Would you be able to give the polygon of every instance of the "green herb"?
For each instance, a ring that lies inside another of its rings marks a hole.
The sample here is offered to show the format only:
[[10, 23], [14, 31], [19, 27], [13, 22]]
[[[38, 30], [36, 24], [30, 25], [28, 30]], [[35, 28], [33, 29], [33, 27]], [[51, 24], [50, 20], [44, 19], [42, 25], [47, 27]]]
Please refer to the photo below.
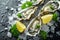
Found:
[[26, 1], [26, 3], [22, 4], [21, 8], [24, 9], [28, 7], [32, 6], [33, 3], [30, 1]]
[[17, 29], [16, 26], [16, 24], [15, 24], [11, 27], [10, 31], [14, 37], [18, 37], [19, 33], [20, 34]]
[[45, 40], [47, 37], [47, 33], [46, 32], [41, 30], [40, 33], [42, 39]]
[[40, 24], [36, 24], [36, 28], [40, 28]]
[[53, 5], [49, 5], [52, 10], [54, 10], [54, 6]]
[[20, 38], [17, 38], [17, 40], [20, 40]]
[[23, 14], [19, 13], [16, 15], [20, 18], [23, 16], [21, 15]]
[[53, 20], [56, 21], [57, 21], [58, 14], [56, 13], [54, 13], [53, 16]]

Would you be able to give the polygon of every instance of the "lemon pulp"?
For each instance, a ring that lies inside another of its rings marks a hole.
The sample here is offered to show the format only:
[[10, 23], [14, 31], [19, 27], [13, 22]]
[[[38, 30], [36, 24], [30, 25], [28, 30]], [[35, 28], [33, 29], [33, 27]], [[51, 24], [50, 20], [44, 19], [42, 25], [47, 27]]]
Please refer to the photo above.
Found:
[[18, 31], [20, 32], [24, 32], [26, 28], [26, 26], [22, 23], [18, 21], [16, 21], [16, 26]]
[[52, 20], [53, 16], [53, 14], [49, 14], [41, 17], [43, 24], [47, 24], [48, 23]]

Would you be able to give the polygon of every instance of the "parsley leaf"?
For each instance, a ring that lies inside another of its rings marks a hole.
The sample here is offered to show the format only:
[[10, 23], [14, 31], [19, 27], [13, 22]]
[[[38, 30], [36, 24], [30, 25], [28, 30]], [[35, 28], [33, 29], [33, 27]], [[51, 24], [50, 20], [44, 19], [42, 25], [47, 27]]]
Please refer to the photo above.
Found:
[[28, 7], [32, 6], [33, 3], [30, 1], [26, 1], [26, 3], [22, 4], [21, 8], [24, 9]]
[[45, 31], [41, 30], [40, 33], [42, 39], [45, 40], [47, 37], [47, 33]]
[[36, 24], [36, 28], [40, 28], [40, 24]]
[[18, 37], [19, 33], [20, 34], [17, 29], [16, 26], [16, 24], [15, 24], [11, 27], [10, 31], [14, 37]]
[[16, 15], [20, 18], [23, 16], [21, 15], [23, 14], [19, 13]]
[[54, 13], [53, 16], [53, 20], [56, 21], [57, 21], [58, 14], [56, 13]]
[[54, 10], [54, 6], [53, 5], [49, 5], [52, 10]]

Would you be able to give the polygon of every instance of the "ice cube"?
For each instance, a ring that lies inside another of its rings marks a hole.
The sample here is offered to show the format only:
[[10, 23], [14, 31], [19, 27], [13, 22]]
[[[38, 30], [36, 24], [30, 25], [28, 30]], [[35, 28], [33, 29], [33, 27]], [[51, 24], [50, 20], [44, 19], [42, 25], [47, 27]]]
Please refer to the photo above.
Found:
[[55, 30], [55, 26], [51, 26], [51, 31], [53, 34]]
[[15, 9], [13, 8], [9, 9], [12, 11]]
[[56, 35], [57, 33], [60, 37], [60, 31], [56, 32]]
[[7, 36], [11, 38], [12, 36], [13, 35], [9, 32], [8, 31]]
[[49, 31], [49, 26], [45, 25], [42, 25], [41, 31], [42, 30], [43, 30], [48, 33], [50, 30]]

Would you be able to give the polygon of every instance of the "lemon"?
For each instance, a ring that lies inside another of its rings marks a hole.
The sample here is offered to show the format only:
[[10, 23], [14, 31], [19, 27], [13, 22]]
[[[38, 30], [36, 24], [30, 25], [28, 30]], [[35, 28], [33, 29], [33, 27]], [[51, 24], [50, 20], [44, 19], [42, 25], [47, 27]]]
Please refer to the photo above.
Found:
[[24, 24], [18, 21], [16, 21], [16, 26], [18, 31], [21, 33], [25, 31], [26, 27]]
[[47, 24], [48, 23], [52, 20], [53, 16], [53, 14], [47, 14], [49, 15], [45, 15], [41, 17], [43, 24]]

